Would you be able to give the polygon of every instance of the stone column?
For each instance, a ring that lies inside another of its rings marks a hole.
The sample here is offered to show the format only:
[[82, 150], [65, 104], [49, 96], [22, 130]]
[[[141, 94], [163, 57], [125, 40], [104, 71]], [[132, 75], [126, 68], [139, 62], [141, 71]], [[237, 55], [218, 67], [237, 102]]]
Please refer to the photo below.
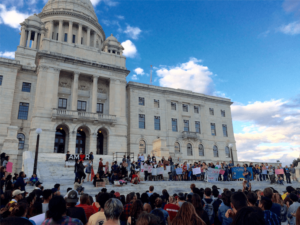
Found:
[[26, 32], [25, 27], [20, 28], [23, 29], [21, 31], [20, 46], [25, 47], [26, 41]]
[[114, 80], [112, 79], [110, 79], [109, 92], [109, 114], [112, 115], [116, 115], [115, 112], [115, 89]]
[[91, 110], [92, 108], [92, 113], [96, 113], [97, 107], [97, 98], [98, 82], [98, 78], [97, 76], [93, 76], [93, 80], [92, 95], [92, 105]]
[[70, 131], [69, 133], [69, 137], [68, 150], [70, 153], [71, 154], [75, 154], [76, 145], [76, 141], [77, 135], [76, 131]]
[[31, 34], [31, 30], [28, 31], [27, 42], [26, 47], [30, 47], [30, 42]]
[[115, 116], [116, 114], [119, 118], [121, 115], [121, 105], [120, 98], [121, 100], [120, 95], [120, 81], [118, 80], [116, 80], [114, 86], [115, 84], [115, 95], [114, 93], [115, 97], [114, 95], [115, 99], [114, 97], [115, 111]]
[[73, 22], [71, 21], [69, 21], [69, 25], [68, 38], [68, 43], [71, 44], [72, 44], [73, 32], [72, 33], [73, 29]]
[[93, 152], [93, 155], [96, 155], [97, 149], [97, 133], [91, 133], [90, 136], [89, 140], [90, 142], [89, 147], [90, 145], [89, 150], [89, 152], [87, 153], [86, 151], [86, 155], [87, 154]]
[[97, 48], [96, 47], [97, 35], [95, 31], [94, 34], [94, 42], [93, 47]]
[[40, 43], [39, 49], [43, 48], [42, 47], [42, 40], [43, 40], [45, 36], [45, 32], [43, 31], [41, 34], [40, 42], [39, 45]]
[[50, 23], [49, 31], [48, 38], [51, 39], [52, 39], [53, 27], [53, 21], [48, 22]]
[[31, 47], [31, 48], [36, 49], [37, 47], [38, 37], [38, 33], [35, 31], [34, 41]]
[[90, 29], [88, 26], [87, 31], [87, 46], [90, 47]]
[[81, 44], [82, 32], [82, 26], [80, 23], [78, 26], [78, 37], [77, 44]]
[[72, 100], [72, 105], [71, 109], [77, 111], [77, 105], [78, 89], [78, 82], [79, 74], [81, 73], [77, 72], [74, 72], [74, 78], [72, 88], [71, 98]]
[[60, 19], [59, 24], [58, 38], [58, 42], [59, 41], [63, 42], [63, 35], [64, 37], [63, 32], [63, 21], [61, 20]]

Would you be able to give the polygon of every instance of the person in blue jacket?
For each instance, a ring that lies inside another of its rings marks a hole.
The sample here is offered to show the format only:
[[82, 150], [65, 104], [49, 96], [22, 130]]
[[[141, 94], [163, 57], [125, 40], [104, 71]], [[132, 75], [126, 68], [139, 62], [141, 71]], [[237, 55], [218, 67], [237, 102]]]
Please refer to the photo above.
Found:
[[28, 182], [29, 182], [31, 181], [26, 182], [24, 181], [25, 175], [25, 174], [22, 170], [19, 174], [19, 178], [18, 176], [17, 180], [15, 184], [15, 187], [19, 187], [21, 191], [25, 191], [25, 186], [26, 186]]
[[246, 182], [247, 180], [247, 187], [249, 187], [250, 177], [251, 179], [251, 172], [246, 168], [248, 167], [244, 166], [243, 177], [244, 175]]

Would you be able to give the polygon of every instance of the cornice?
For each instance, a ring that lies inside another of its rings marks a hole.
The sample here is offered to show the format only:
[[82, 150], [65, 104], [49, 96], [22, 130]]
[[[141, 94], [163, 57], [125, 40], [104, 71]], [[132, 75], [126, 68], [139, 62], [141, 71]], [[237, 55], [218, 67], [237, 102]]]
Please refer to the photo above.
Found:
[[0, 57], [0, 65], [8, 66], [10, 67], [14, 67], [20, 69], [21, 67], [20, 61], [16, 60], [8, 59], [9, 58], [4, 58]]
[[103, 36], [104, 40], [106, 39], [105, 33], [101, 25], [95, 20], [91, 18], [81, 14], [75, 12], [65, 11], [52, 11], [50, 12], [42, 12], [39, 14], [38, 15], [39, 18], [45, 18], [49, 16], [53, 16], [62, 15], [72, 16], [86, 21], [91, 23], [98, 28]]
[[39, 50], [36, 56], [36, 60], [43, 58], [54, 59], [61, 62], [66, 63], [67, 63], [79, 66], [86, 66], [95, 68], [108, 70], [116, 72], [125, 73], [126, 75], [126, 76], [131, 72], [128, 70], [119, 68], [111, 66], [105, 65], [95, 62], [89, 61], [73, 58], [71, 58], [65, 55], [55, 55], [53, 54], [40, 51]]

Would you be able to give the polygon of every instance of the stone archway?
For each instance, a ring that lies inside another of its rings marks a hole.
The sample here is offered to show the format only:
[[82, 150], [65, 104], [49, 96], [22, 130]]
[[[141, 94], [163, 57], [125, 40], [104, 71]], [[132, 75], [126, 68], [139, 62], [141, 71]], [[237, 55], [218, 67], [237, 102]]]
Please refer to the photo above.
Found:
[[67, 152], [69, 140], [69, 128], [65, 124], [61, 124], [56, 127], [54, 143], [54, 153], [61, 153], [63, 154]]
[[76, 134], [76, 141], [75, 150], [75, 154], [80, 154], [80, 153], [84, 154], [88, 154], [89, 152], [90, 133], [89, 129], [85, 126], [81, 126], [77, 129]]
[[100, 128], [97, 132], [97, 146], [96, 144], [97, 149], [96, 154], [99, 155], [107, 155], [108, 153], [108, 133], [106, 129], [102, 128]]

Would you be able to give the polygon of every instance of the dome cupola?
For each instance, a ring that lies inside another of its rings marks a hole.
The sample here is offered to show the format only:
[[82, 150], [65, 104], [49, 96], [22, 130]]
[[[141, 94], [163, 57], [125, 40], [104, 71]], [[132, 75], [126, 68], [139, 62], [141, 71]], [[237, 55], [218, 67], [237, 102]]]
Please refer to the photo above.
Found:
[[122, 55], [124, 49], [123, 47], [113, 35], [112, 33], [111, 36], [108, 37], [104, 42], [103, 47], [103, 51], [109, 53], [113, 54]]

